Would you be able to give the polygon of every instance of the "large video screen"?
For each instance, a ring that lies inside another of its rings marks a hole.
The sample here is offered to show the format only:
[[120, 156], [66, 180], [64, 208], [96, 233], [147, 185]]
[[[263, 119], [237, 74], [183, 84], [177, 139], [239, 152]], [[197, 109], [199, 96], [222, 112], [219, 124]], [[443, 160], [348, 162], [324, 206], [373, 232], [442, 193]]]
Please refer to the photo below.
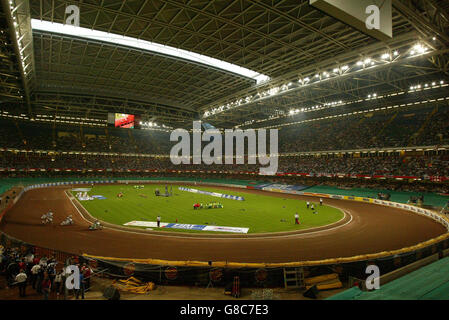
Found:
[[115, 115], [115, 120], [114, 124], [116, 128], [134, 128], [135, 126], [135, 115], [117, 113]]

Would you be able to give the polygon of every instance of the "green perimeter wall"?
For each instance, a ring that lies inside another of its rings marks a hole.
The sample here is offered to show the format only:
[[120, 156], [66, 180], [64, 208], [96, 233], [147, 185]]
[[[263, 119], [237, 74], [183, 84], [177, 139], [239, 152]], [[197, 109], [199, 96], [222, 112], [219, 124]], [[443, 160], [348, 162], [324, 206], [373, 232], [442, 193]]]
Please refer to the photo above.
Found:
[[[380, 189], [368, 189], [360, 188], [344, 189], [328, 186], [313, 186], [302, 191], [314, 193], [332, 194], [339, 195], [367, 197], [376, 198], [379, 192], [391, 194], [391, 201], [401, 203], [405, 203], [409, 200], [410, 196], [415, 196], [424, 195], [424, 204], [439, 207], [444, 206], [449, 200], [449, 196], [444, 196], [433, 193], [403, 192]], [[25, 186], [35, 184], [58, 182], [87, 181], [116, 180], [155, 180], [178, 181], [193, 181], [192, 177], [145, 177], [131, 178], [127, 177], [121, 178], [97, 178], [74, 177], [70, 178], [12, 178], [0, 179], [0, 195], [15, 185], [21, 185]], [[222, 179], [198, 179], [195, 181], [202, 182], [222, 184], [247, 185], [255, 187], [260, 184], [269, 183], [269, 182], [250, 180]]]
[[306, 189], [307, 192], [330, 194], [342, 195], [349, 196], [357, 196], [364, 197], [377, 198], [378, 193], [389, 193], [391, 197], [390, 201], [402, 203], [407, 203], [407, 202], [411, 196], [417, 196], [424, 195], [424, 204], [433, 206], [438, 207], [443, 207], [449, 200], [449, 196], [445, 196], [434, 193], [420, 193], [416, 192], [394, 191], [383, 189], [367, 189], [361, 188], [343, 189], [335, 187], [327, 186], [317, 186]]

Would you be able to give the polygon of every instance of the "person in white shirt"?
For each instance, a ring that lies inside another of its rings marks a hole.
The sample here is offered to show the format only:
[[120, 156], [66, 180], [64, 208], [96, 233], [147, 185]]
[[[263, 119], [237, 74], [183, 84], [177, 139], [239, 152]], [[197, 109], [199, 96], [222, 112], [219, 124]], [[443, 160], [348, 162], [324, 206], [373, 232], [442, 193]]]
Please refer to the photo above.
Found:
[[19, 296], [21, 297], [25, 297], [26, 293], [25, 295], [27, 280], [27, 276], [22, 268], [19, 273], [15, 278], [16, 283], [17, 282], [19, 289]]
[[64, 271], [61, 271], [57, 273], [54, 279], [55, 286], [55, 290], [57, 295], [58, 300], [59, 299], [60, 291], [61, 291], [62, 277], [62, 272]]
[[300, 224], [299, 221], [299, 215], [296, 211], [295, 216], [295, 224]]
[[46, 268], [47, 266], [48, 258], [46, 257], [44, 257], [40, 259], [39, 264], [42, 268]]
[[157, 227], [160, 227], [161, 218], [158, 214], [157, 219]]
[[307, 209], [309, 209], [310, 205], [309, 201], [307, 201], [306, 204], [307, 205]]
[[25, 261], [27, 264], [31, 264], [33, 263], [34, 255], [35, 254], [29, 253], [27, 256], [26, 254]]
[[41, 269], [41, 267], [38, 263], [31, 268], [31, 274], [32, 288], [35, 289], [36, 289], [36, 281], [39, 273]]
[[320, 206], [324, 205], [323, 204], [323, 200], [324, 199], [320, 198]]

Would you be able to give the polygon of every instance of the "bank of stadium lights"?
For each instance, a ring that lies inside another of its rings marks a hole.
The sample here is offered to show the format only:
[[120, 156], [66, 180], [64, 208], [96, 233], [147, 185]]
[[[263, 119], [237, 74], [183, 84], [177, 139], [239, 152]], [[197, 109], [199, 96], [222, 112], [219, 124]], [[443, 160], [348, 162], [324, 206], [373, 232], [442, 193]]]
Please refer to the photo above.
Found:
[[140, 122], [139, 124], [144, 127], [159, 127], [157, 123], [153, 122], [155, 123], [151, 122]]
[[345, 65], [339, 68], [334, 68], [333, 71], [334, 74], [341, 74], [348, 70], [349, 68], [349, 66]]
[[[277, 95], [277, 94], [288, 91], [294, 85], [293, 81], [278, 87], [274, 87], [264, 91], [259, 92], [254, 96], [250, 96], [236, 100], [225, 105], [220, 106], [204, 112], [203, 117], [204, 118], [220, 113], [227, 110], [232, 109], [245, 104], [256, 101], [260, 98], [263, 98]], [[323, 79], [327, 79], [331, 77], [331, 72], [324, 71], [322, 74], [316, 74], [315, 77], [306, 77], [298, 80], [299, 85], [306, 85], [311, 83], [315, 81], [320, 81]], [[333, 69], [333, 75], [338, 76], [343, 74], [350, 69], [350, 65], [343, 65]]]
[[[361, 67], [367, 68], [368, 67], [375, 66], [375, 61], [371, 58], [366, 58], [363, 60], [361, 60], [356, 63], [356, 66]], [[379, 58], [382, 60], [386, 60], [382, 58], [385, 55], [383, 55]]]
[[[271, 115], [267, 118], [255, 121], [258, 123], [280, 118], [283, 116], [292, 116], [297, 114], [301, 112], [306, 112], [317, 111], [333, 107], [349, 105], [360, 102], [373, 100], [392, 97], [405, 94], [407, 91], [399, 91], [388, 94], [382, 95], [378, 95], [377, 93], [369, 94], [366, 99], [362, 99], [350, 101], [336, 101], [310, 107], [298, 109], [292, 109], [286, 114], [281, 114]], [[447, 84], [442, 80], [438, 81], [440, 82], [434, 81], [426, 87], [425, 85], [423, 86], [419, 85], [410, 87], [409, 92], [422, 90], [423, 88], [434, 89], [449, 86], [449, 84]], [[441, 100], [429, 100], [430, 102], [439, 101]], [[247, 124], [241, 124], [236, 127], [244, 126]]]
[[423, 54], [427, 52], [428, 48], [427, 48], [423, 45], [419, 43], [415, 45], [414, 45], [411, 51], [410, 50], [410, 55], [415, 56], [413, 55], [418, 55]]
[[140, 124], [142, 129], [148, 130], [165, 131], [169, 132], [169, 129], [173, 129], [172, 127], [164, 125], [165, 124], [158, 124], [155, 122], [149, 122], [151, 121], [144, 122], [142, 121], [138, 123]]
[[302, 110], [298, 109], [294, 109], [293, 111], [293, 109], [289, 111], [290, 116], [291, 115], [294, 115], [304, 110], [304, 108], [300, 109]]
[[[399, 108], [420, 104], [432, 103], [436, 101], [443, 101], [445, 100], [449, 102], [449, 96], [441, 98], [428, 100], [419, 101], [412, 103], [391, 105], [367, 110], [363, 110], [357, 111], [341, 114], [334, 115], [311, 119], [304, 120], [293, 122], [285, 123], [281, 123], [281, 124], [264, 127], [258, 129], [270, 129], [300, 124], [325, 120], [327, 119], [340, 118], [351, 116], [359, 114], [369, 113]], [[256, 122], [261, 122], [260, 120]]]
[[[310, 82], [310, 78], [308, 77], [303, 78], [305, 79], [299, 79], [298, 82], [302, 84], [306, 84]], [[318, 75], [317, 75], [318, 77], [320, 76]]]
[[385, 53], [380, 56], [380, 59], [385, 62], [389, 62], [395, 58], [399, 56], [399, 52], [396, 50], [391, 53]]
[[[86, 118], [77, 117], [61, 116], [55, 116], [55, 119], [60, 120], [58, 119], [66, 120], [70, 120], [87, 121], [97, 123], [103, 122], [105, 123], [108, 121], [104, 119]], [[49, 118], [53, 116], [48, 115], [41, 115], [44, 117], [48, 117]], [[39, 117], [39, 115], [36, 116]]]
[[[254, 98], [253, 96], [249, 95], [249, 96], [237, 100], [233, 102], [228, 103], [228, 104], [217, 107], [205, 112], [203, 116], [205, 118], [212, 115], [223, 112], [223, 111], [235, 108], [243, 104], [245, 104], [251, 102]], [[274, 94], [273, 88], [272, 91], [268, 90], [265, 92], [263, 92], [263, 96], [268, 96]]]
[[[27, 116], [22, 115], [18, 116], [5, 115], [8, 117], [12, 117], [30, 121], [46, 122], [66, 124], [85, 125], [91, 126], [106, 127], [107, 125], [107, 120], [90, 118], [73, 117], [65, 116], [59, 116], [43, 115], [37, 114], [35, 118], [30, 118]], [[1, 113], [0, 116], [6, 116]]]
[[140, 124], [142, 127], [155, 128], [171, 128], [163, 124], [158, 124], [155, 122], [140, 122]]
[[[241, 126], [244, 125], [242, 126], [249, 125], [250, 125], [254, 123], [256, 121], [254, 120], [249, 120], [245, 122], [241, 125]], [[236, 128], [240, 126], [238, 126], [234, 127]]]
[[[25, 77], [27, 74], [26, 68], [29, 66], [25, 64], [25, 61], [26, 57], [24, 57], [22, 52], [23, 50], [21, 41], [21, 37], [17, 28], [19, 27], [15, 13], [17, 7], [14, 6], [14, 2], [11, 0], [9, 2], [11, 13], [11, 17], [12, 15], [14, 29], [16, 36], [18, 46], [19, 50], [20, 60], [19, 62], [22, 66]], [[23, 98], [23, 96], [20, 97]]]
[[141, 127], [142, 130], [156, 131], [165, 132], [171, 132], [172, 128], [171, 129], [169, 128], [153, 127]]
[[[376, 57], [366, 57], [356, 62], [352, 66], [347, 64], [346, 65], [330, 68], [329, 71], [324, 70], [307, 76], [298, 80], [296, 85], [303, 86], [308, 85], [344, 75], [351, 71], [356, 71], [361, 68], [371, 68], [392, 62], [401, 57], [399, 49], [391, 52], [385, 52]], [[279, 87], [271, 88], [265, 91], [260, 92], [250, 98], [243, 101], [240, 99], [222, 106], [214, 108], [205, 112], [203, 116], [205, 118], [245, 104], [257, 101], [259, 99], [272, 96], [283, 93], [291, 89], [294, 83], [290, 82]], [[411, 56], [414, 56], [426, 53], [430, 50], [419, 42], [409, 49]]]
[[430, 83], [420, 84], [418, 84], [410, 87], [410, 88], [409, 92], [413, 92], [418, 91], [431, 89], [443, 87], [447, 87], [448, 85], [442, 80], [438, 81], [440, 82], [434, 81]]
[[[322, 104], [321, 105], [317, 105], [310, 107], [302, 108], [298, 109], [294, 109], [290, 110], [288, 114], [292, 116], [297, 114], [301, 112], [308, 112], [321, 110], [330, 107], [334, 107], [339, 106], [343, 104], [343, 102], [341, 99], [340, 101], [336, 101]], [[272, 119], [267, 119], [270, 120]]]
[[[271, 88], [265, 91], [261, 91], [254, 96], [249, 96], [243, 99], [236, 100], [225, 105], [220, 106], [207, 111], [206, 110], [202, 117], [206, 118], [212, 115], [220, 113], [227, 110], [232, 109], [245, 104], [259, 100], [257, 99], [273, 96], [288, 91], [293, 86], [293, 82], [288, 82], [290, 83], [275, 87]], [[352, 68], [348, 65], [345, 65], [334, 68], [331, 73], [331, 71], [323, 71], [322, 73], [318, 73], [313, 76], [302, 78], [298, 80], [298, 85], [306, 85], [328, 79], [332, 77], [340, 76], [344, 74]], [[364, 65], [365, 67], [368, 65], [375, 65], [374, 61], [370, 58], [366, 58], [364, 61], [360, 61], [357, 65]], [[395, 51], [393, 55], [397, 56], [399, 51]]]

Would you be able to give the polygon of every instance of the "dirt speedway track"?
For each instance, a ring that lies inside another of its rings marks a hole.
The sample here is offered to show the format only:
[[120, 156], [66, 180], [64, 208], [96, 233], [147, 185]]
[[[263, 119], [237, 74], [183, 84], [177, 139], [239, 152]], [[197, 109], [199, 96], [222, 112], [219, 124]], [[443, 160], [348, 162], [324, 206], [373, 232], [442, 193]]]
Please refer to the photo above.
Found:
[[[244, 237], [197, 234], [191, 234], [159, 232], [131, 232], [126, 230], [107, 228], [97, 231], [88, 231], [88, 222], [71, 202], [65, 191], [67, 187], [56, 187], [52, 188], [29, 190], [5, 216], [0, 226], [0, 230], [13, 237], [35, 245], [76, 254], [88, 254], [108, 257], [125, 258], [149, 258], [169, 260], [223, 261], [234, 262], [285, 262], [318, 260], [330, 258], [345, 257], [393, 250], [414, 245], [438, 236], [446, 232], [444, 227], [430, 219], [398, 209], [385, 207], [372, 204], [331, 199], [325, 199], [325, 204], [343, 209], [347, 214], [345, 219], [327, 228], [314, 229], [307, 232], [257, 235]], [[52, 226], [41, 224], [40, 216], [51, 209], [54, 213], [54, 221]], [[274, 193], [269, 195], [285, 198], [308, 199], [316, 202], [317, 198]], [[62, 227], [58, 224], [69, 214], [73, 215], [75, 225]], [[238, 188], [239, 193], [263, 193], [265, 192]]]

